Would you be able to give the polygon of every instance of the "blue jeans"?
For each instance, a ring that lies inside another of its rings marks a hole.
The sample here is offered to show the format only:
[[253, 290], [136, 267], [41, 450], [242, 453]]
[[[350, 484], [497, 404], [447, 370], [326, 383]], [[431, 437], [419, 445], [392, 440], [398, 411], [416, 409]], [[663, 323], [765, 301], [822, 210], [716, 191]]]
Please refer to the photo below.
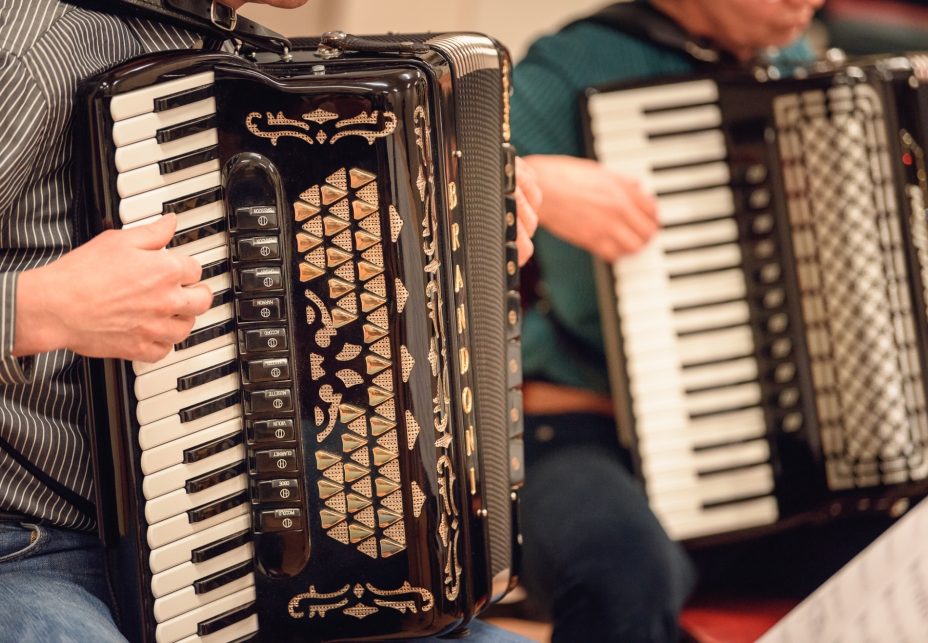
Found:
[[619, 445], [613, 419], [584, 413], [525, 417], [526, 483], [521, 495], [521, 528], [523, 536], [522, 581], [535, 608], [542, 610], [553, 620], [553, 643], [605, 643], [610, 641], [660, 643], [678, 641], [677, 618], [696, 578], [691, 564], [681, 547], [669, 539], [650, 510], [641, 487], [629, 473], [628, 455]]
[[[23, 643], [91, 642], [96, 643], [124, 642], [110, 612], [103, 554], [95, 535], [38, 525], [0, 519], [0, 642]], [[470, 636], [461, 640], [472, 643], [524, 643], [526, 639], [479, 621], [470, 624]], [[434, 643], [440, 639], [422, 639], [421, 643]]]

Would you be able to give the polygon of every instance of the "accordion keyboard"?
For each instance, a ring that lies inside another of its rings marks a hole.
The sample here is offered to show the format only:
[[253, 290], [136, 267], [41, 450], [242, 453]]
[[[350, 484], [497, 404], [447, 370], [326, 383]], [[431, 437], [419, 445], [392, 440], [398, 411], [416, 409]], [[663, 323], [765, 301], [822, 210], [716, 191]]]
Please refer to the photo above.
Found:
[[[644, 250], [613, 265], [638, 456], [651, 506], [673, 539], [686, 539], [774, 523], [778, 516], [759, 369], [751, 326], [747, 284], [743, 270], [735, 201], [715, 82], [706, 80], [668, 86], [590, 95], [589, 106], [596, 157], [609, 167], [639, 180], [645, 189], [657, 195], [661, 229]], [[757, 188], [750, 191], [749, 207], [761, 211], [771, 200], [763, 166], [747, 167], [743, 179]]]
[[203, 266], [202, 280], [214, 293], [213, 308], [196, 319], [191, 335], [156, 364], [133, 363], [138, 440], [141, 451], [145, 519], [157, 641], [233, 641], [258, 631], [257, 615], [241, 615], [255, 600], [255, 585], [242, 409], [227, 225], [220, 182], [212, 71], [149, 86], [114, 97], [110, 104], [121, 223], [127, 227], [144, 224], [165, 213], [177, 214], [177, 232], [167, 251], [192, 256]]

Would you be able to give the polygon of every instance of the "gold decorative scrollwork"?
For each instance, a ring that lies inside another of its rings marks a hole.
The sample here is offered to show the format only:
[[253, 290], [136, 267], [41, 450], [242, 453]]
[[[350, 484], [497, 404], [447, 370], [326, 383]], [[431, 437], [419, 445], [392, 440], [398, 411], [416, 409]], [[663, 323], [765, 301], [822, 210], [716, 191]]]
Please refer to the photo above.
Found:
[[[246, 118], [245, 124], [247, 129], [255, 136], [269, 139], [272, 145], [277, 146], [279, 139], [283, 137], [291, 137], [299, 139], [311, 145], [315, 143], [310, 136], [298, 131], [288, 130], [263, 130], [255, 123], [255, 119], [260, 120], [263, 116], [258, 112], [250, 112]], [[271, 119], [278, 120], [271, 113], [267, 113], [268, 124], [272, 125]], [[306, 130], [309, 126], [301, 122], [300, 125], [306, 125]], [[281, 119], [284, 119], [281, 113]]]
[[[393, 609], [402, 613], [430, 612], [434, 606], [434, 597], [430, 591], [422, 587], [413, 587], [408, 581], [404, 581], [398, 589], [381, 589], [367, 582], [363, 587], [359, 583], [352, 586], [348, 583], [333, 593], [320, 593], [312, 585], [307, 592], [295, 595], [288, 603], [288, 613], [293, 618], [324, 618], [329, 611], [340, 611], [349, 616], [360, 619], [377, 612], [379, 607]], [[349, 606], [351, 593], [359, 600]], [[367, 600], [363, 600], [368, 593], [373, 595]]]
[[[342, 118], [337, 114], [321, 109], [303, 114], [300, 119], [287, 117], [281, 110], [276, 115], [271, 112], [251, 112], [246, 116], [245, 125], [249, 132], [258, 137], [270, 140], [271, 144], [276, 146], [281, 138], [292, 137], [311, 145], [318, 144], [334, 144], [345, 137], [356, 136], [364, 138], [370, 145], [377, 139], [389, 136], [396, 130], [397, 118], [394, 112], [374, 110], [370, 112], [364, 111], [354, 117]], [[283, 128], [281, 129], [262, 129], [261, 123], [265, 119], [267, 128]], [[326, 125], [335, 119], [340, 119], [332, 126]]]

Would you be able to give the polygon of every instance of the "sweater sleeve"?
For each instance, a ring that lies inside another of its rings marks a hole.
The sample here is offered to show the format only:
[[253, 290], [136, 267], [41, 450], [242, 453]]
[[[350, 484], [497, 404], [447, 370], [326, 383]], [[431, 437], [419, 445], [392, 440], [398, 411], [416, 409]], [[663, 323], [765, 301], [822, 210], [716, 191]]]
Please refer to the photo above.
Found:
[[[4, 52], [0, 52], [0, 86], [5, 90], [0, 100], [0, 181], [0, 218], [5, 219], [14, 216], [22, 197], [36, 157], [47, 114], [47, 103], [44, 95], [27, 69], [18, 59]], [[31, 381], [32, 357], [16, 358], [12, 353], [15, 341], [17, 287], [19, 272], [2, 272], [0, 276], [0, 384], [19, 384]]]

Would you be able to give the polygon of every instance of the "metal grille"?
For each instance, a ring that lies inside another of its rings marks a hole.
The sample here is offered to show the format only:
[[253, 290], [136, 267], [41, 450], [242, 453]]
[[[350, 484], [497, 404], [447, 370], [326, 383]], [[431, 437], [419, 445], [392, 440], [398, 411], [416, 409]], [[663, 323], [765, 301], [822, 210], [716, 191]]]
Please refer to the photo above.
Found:
[[927, 477], [926, 440], [928, 425], [897, 210], [895, 201], [880, 98], [871, 86], [862, 84], [780, 96], [774, 106], [813, 382], [829, 486], [834, 489], [874, 486]]

